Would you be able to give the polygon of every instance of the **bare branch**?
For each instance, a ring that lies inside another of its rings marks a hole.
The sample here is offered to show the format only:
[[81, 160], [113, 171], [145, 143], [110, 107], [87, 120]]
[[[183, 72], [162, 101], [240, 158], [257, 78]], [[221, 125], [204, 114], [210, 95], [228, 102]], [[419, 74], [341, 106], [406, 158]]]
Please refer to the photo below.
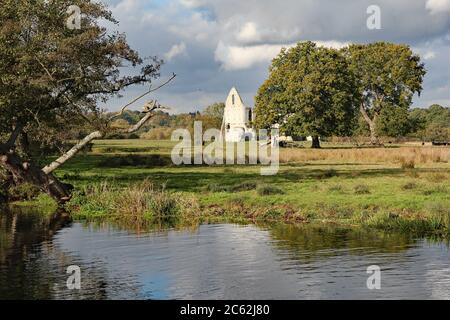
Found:
[[153, 111], [160, 108], [160, 106], [157, 102], [156, 100], [152, 102], [148, 102], [144, 107], [145, 116], [137, 123], [125, 131], [127, 133], [131, 133], [135, 132], [141, 128], [148, 120], [154, 116]]
[[[102, 138], [106, 134], [101, 131], [96, 131], [91, 133], [84, 138], [69, 150], [56, 160], [51, 163], [42, 169], [43, 173], [49, 174], [51, 173], [62, 165], [67, 161], [73, 157], [87, 145], [87, 144], [96, 139]], [[123, 132], [130, 133], [135, 132], [141, 128], [148, 120], [154, 116], [153, 111], [161, 107], [156, 100], [148, 102], [144, 105], [144, 109], [145, 115], [138, 123], [127, 129]]]
[[176, 75], [174, 72], [173, 75], [166, 81], [157, 87], [153, 89], [151, 89], [151, 85], [148, 91], [137, 97], [122, 107], [120, 112], [112, 117], [110, 120], [114, 119], [114, 118], [119, 116], [123, 114], [123, 113], [126, 109], [128, 107], [134, 103], [141, 99], [147, 95], [163, 87], [172, 81], [176, 76]]

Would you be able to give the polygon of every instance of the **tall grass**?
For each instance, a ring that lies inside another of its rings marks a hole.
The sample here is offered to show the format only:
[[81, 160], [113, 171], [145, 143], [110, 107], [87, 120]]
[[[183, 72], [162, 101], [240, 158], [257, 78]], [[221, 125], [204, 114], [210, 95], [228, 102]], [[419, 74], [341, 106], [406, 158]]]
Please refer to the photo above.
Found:
[[448, 163], [450, 159], [450, 148], [446, 147], [402, 147], [398, 148], [354, 148], [332, 149], [302, 149], [288, 148], [280, 150], [280, 163], [298, 162], [319, 161], [332, 161], [350, 163], [390, 163], [409, 164], [409, 166], [416, 164], [437, 163]]
[[142, 181], [144, 182], [135, 183], [123, 188], [111, 182], [104, 182], [88, 186], [75, 193], [72, 199], [67, 206], [69, 210], [73, 212], [76, 218], [111, 218], [140, 223], [147, 222], [175, 223], [182, 219], [196, 217], [199, 212], [199, 206], [195, 199], [186, 199], [186, 196], [168, 192], [162, 188], [157, 188], [147, 180]]

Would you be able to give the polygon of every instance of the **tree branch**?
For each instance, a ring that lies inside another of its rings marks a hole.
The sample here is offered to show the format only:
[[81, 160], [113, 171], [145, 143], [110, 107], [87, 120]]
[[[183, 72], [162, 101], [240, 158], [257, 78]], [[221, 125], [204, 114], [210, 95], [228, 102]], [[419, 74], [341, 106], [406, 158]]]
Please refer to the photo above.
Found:
[[112, 117], [110, 120], [112, 120], [117, 117], [123, 114], [123, 113], [126, 109], [128, 107], [134, 103], [141, 99], [147, 95], [153, 92], [158, 90], [166, 85], [172, 81], [176, 76], [176, 75], [174, 72], [173, 75], [166, 81], [157, 87], [153, 89], [151, 89], [151, 85], [148, 91], [137, 97], [122, 107], [120, 112]]
[[360, 107], [360, 111], [365, 121], [370, 125], [372, 125], [372, 118], [371, 120], [364, 106], [364, 103], [361, 102]]
[[[72, 158], [80, 151], [89, 143], [94, 140], [104, 137], [105, 132], [99, 131], [94, 131], [88, 135], [60, 157], [48, 165], [43, 168], [42, 171], [47, 174], [51, 173], [62, 165], [67, 161]], [[153, 111], [161, 107], [156, 100], [145, 105], [144, 106], [144, 111], [146, 114], [138, 123], [129, 128], [124, 131], [127, 133], [132, 133], [138, 130], [154, 115]]]
[[81, 150], [89, 143], [93, 140], [96, 139], [100, 138], [104, 136], [104, 133], [97, 131], [91, 133], [84, 138], [78, 143], [60, 157], [42, 169], [43, 173], [49, 174], [58, 168], [63, 164], [74, 156]]
[[0, 144], [0, 149], [4, 152], [6, 152], [14, 146], [16, 141], [18, 137], [21, 133], [23, 129], [24, 126], [21, 124], [17, 124], [14, 129], [9, 138], [7, 142], [3, 144]]

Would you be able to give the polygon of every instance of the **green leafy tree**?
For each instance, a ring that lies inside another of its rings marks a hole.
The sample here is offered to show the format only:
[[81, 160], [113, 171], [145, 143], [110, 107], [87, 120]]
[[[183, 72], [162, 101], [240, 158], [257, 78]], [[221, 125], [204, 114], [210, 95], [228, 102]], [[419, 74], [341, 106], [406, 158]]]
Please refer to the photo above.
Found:
[[450, 108], [435, 104], [427, 108], [419, 108], [413, 109], [410, 113], [411, 125], [415, 130], [415, 136], [424, 140], [430, 141], [437, 140], [450, 140], [449, 134], [450, 132]]
[[[52, 172], [74, 155], [93, 139], [103, 137], [108, 130], [109, 124], [112, 120], [104, 117], [98, 102], [105, 102], [110, 98], [119, 95], [124, 88], [137, 84], [146, 84], [159, 77], [160, 61], [153, 57], [147, 65], [135, 50], [130, 48], [123, 34], [107, 32], [103, 22], [117, 23], [103, 4], [89, 0], [1, 0], [0, 12], [0, 165], [7, 171], [12, 182], [16, 184], [27, 182], [36, 185], [62, 203], [70, 198], [70, 187], [57, 179]], [[76, 126], [89, 126], [91, 133], [54, 162], [43, 168], [39, 167], [33, 156], [32, 146], [41, 150], [49, 143], [60, 138], [64, 140], [66, 133]], [[74, 4], [81, 9], [81, 29], [68, 28], [66, 24], [69, 17], [66, 10]], [[121, 68], [128, 66], [133, 69], [140, 68], [130, 75], [122, 75]], [[146, 109], [148, 113], [141, 121], [145, 122], [149, 117], [155, 105]]]
[[210, 105], [201, 113], [201, 115], [196, 119], [203, 122], [203, 128], [206, 129], [212, 128], [219, 129], [221, 128], [223, 121], [223, 117], [224, 113], [225, 105], [224, 103], [215, 103]]
[[391, 105], [387, 105], [386, 107], [381, 110], [380, 115], [377, 119], [376, 127], [377, 129], [377, 134], [392, 137], [403, 137], [407, 135], [415, 129], [412, 126], [413, 122], [410, 118], [410, 114], [408, 110], [404, 108], [398, 108]]
[[224, 114], [225, 104], [223, 103], [214, 103], [205, 108], [203, 115], [209, 116], [213, 118], [222, 119]]
[[312, 148], [320, 147], [319, 136], [344, 135], [349, 133], [354, 123], [355, 110], [354, 106], [357, 100], [357, 93], [355, 89], [355, 80], [349, 69], [348, 62], [338, 50], [318, 47], [312, 42], [303, 42], [290, 49], [283, 49], [280, 53], [272, 62], [269, 77], [259, 89], [256, 98], [255, 112], [256, 118], [255, 123], [258, 128], [270, 128], [273, 124], [278, 124], [282, 133], [295, 136], [313, 136]]
[[[351, 45], [343, 50], [350, 62], [351, 69], [357, 80], [357, 86], [360, 98], [359, 107], [361, 113], [370, 130], [371, 140], [371, 144], [379, 144], [377, 125], [379, 116], [381, 116], [384, 108], [402, 108], [407, 111], [412, 102], [413, 95], [416, 93], [420, 94], [422, 90], [422, 84], [423, 78], [426, 72], [423, 63], [420, 62], [420, 57], [412, 52], [409, 46], [382, 42], [363, 45], [359, 44]], [[395, 112], [396, 116], [401, 112]]]

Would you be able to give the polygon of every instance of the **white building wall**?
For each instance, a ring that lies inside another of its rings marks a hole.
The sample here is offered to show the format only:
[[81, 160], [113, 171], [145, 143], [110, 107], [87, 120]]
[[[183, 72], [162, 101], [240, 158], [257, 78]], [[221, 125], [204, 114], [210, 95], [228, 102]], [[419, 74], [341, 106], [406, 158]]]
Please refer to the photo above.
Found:
[[227, 142], [236, 142], [243, 141], [247, 139], [251, 140], [255, 139], [256, 135], [254, 130], [250, 126], [249, 112], [250, 108], [246, 107], [243, 102], [237, 90], [233, 87], [230, 91], [225, 103], [224, 118], [225, 138]]

